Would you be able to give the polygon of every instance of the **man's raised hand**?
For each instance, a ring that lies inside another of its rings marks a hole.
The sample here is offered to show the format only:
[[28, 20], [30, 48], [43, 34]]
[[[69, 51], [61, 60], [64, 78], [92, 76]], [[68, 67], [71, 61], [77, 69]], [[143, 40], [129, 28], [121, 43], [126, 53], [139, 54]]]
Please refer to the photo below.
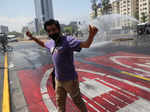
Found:
[[92, 38], [95, 36], [98, 31], [98, 29], [94, 26], [89, 25], [89, 36]]
[[32, 39], [33, 36], [32, 35], [30, 31], [28, 31], [27, 30], [26, 35]]

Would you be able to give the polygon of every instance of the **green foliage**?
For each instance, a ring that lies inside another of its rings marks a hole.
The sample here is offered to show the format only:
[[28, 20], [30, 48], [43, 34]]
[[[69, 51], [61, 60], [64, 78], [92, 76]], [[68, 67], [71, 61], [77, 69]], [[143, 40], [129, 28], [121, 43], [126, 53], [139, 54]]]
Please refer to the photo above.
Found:
[[64, 28], [64, 32], [71, 34], [72, 34], [73, 30], [71, 26], [67, 26], [65, 27]]
[[40, 35], [45, 35], [46, 33], [47, 32], [43, 29], [40, 30]]
[[102, 0], [102, 5], [104, 8], [107, 7], [110, 1], [111, 0]]
[[147, 21], [147, 17], [145, 13], [144, 12], [140, 14], [143, 16], [141, 18], [142, 22], [146, 23], [145, 22]]
[[107, 14], [109, 8], [109, 4], [110, 0], [102, 0], [102, 14]]
[[138, 21], [139, 19], [139, 14], [137, 10], [134, 14], [134, 16]]
[[97, 11], [98, 7], [96, 3], [94, 3], [92, 7], [92, 9], [93, 9], [95, 14], [94, 17], [95, 19], [97, 16]]

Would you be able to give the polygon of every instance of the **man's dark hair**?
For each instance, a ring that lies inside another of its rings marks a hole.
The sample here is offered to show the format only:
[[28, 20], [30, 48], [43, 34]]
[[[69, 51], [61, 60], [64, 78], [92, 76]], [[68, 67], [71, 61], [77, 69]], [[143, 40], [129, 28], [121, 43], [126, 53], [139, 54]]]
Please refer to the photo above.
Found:
[[60, 32], [60, 25], [58, 21], [53, 19], [51, 19], [49, 20], [44, 23], [44, 28], [46, 32], [47, 30], [47, 26], [52, 25], [54, 24], [54, 26], [55, 24], [58, 29]]

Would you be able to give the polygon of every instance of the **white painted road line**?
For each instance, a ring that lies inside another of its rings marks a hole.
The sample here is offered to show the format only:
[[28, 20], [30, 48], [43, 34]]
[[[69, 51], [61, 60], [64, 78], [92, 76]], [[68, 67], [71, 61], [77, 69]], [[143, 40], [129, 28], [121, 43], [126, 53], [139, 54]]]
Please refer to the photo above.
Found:
[[122, 108], [116, 112], [150, 112], [150, 103], [147, 101], [143, 99], [140, 99], [136, 101], [131, 104], [126, 106], [127, 107]]
[[135, 63], [136, 65], [144, 67], [150, 68], [150, 65], [142, 64]]
[[44, 102], [44, 103], [46, 106], [49, 112], [57, 112], [56, 106], [54, 104], [50, 98], [47, 92], [48, 92], [47, 89], [47, 82], [50, 75], [53, 69], [50, 69], [46, 71], [41, 81], [40, 86], [40, 87], [42, 98]]
[[96, 72], [88, 70], [81, 69], [77, 69], [77, 71], [88, 72], [88, 73], [92, 73], [102, 76], [108, 75], [105, 77], [109, 77], [116, 80], [127, 83], [127, 84], [137, 87], [146, 91], [150, 92], [150, 88], [145, 87], [132, 82], [127, 80], [116, 77], [112, 76], [112, 75], [98, 72]]
[[93, 79], [89, 79], [85, 77], [82, 78], [86, 81], [81, 82], [80, 85], [80, 89], [82, 94], [83, 94], [90, 99], [91, 99], [95, 97], [99, 96], [105, 93], [113, 90], [113, 89], [109, 87], [104, 85]]
[[107, 75], [103, 73], [102, 73], [89, 70], [83, 69], [77, 69], [77, 71], [82, 72], [92, 73], [95, 74], [103, 76]]
[[[103, 80], [97, 78], [96, 80], [98, 80], [113, 87], [118, 89], [130, 95], [135, 96], [134, 94], [127, 91], [117, 86]], [[119, 93], [121, 94], [120, 91]]]
[[147, 88], [143, 86], [139, 85], [135, 83], [131, 82], [130, 81], [119, 78], [109, 75], [106, 76], [116, 80], [127, 83], [127, 84], [137, 87], [146, 91], [150, 92], [150, 88]]
[[148, 65], [150, 65], [150, 63], [145, 63]]
[[110, 57], [110, 61], [111, 60], [115, 63], [124, 67], [129, 68], [133, 70], [139, 71], [145, 73], [150, 74], [150, 71], [147, 71], [139, 68], [135, 68], [131, 66], [124, 64], [118, 61], [117, 58], [141, 58], [150, 59], [150, 57], [142, 57], [128, 56], [112, 56], [114, 57]]

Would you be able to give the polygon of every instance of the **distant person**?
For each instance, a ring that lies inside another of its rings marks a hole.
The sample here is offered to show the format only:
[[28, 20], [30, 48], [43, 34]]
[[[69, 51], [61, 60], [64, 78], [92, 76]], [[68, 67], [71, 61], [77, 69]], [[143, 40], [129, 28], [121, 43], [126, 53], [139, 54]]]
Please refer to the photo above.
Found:
[[32, 35], [29, 31], [26, 33], [29, 37], [40, 45], [49, 49], [52, 54], [53, 51], [52, 60], [54, 65], [55, 71], [55, 79], [56, 83], [55, 87], [56, 97], [56, 101], [58, 112], [65, 112], [65, 108], [67, 93], [69, 93], [75, 104], [79, 109], [82, 112], [87, 112], [87, 109], [85, 105], [83, 100], [82, 100], [80, 91], [79, 87], [79, 83], [77, 73], [75, 70], [75, 68], [73, 60], [73, 52], [75, 51], [79, 52], [81, 49], [82, 48], [89, 48], [98, 30], [96, 27], [92, 26], [89, 25], [89, 35], [87, 40], [85, 41], [81, 41], [76, 39], [71, 36], [63, 36], [61, 33], [61, 31], [60, 26], [58, 21], [51, 19], [49, 21], [45, 22], [44, 26], [45, 30], [48, 34], [48, 35], [51, 40], [50, 40], [46, 42], [45, 43], [34, 37]]

